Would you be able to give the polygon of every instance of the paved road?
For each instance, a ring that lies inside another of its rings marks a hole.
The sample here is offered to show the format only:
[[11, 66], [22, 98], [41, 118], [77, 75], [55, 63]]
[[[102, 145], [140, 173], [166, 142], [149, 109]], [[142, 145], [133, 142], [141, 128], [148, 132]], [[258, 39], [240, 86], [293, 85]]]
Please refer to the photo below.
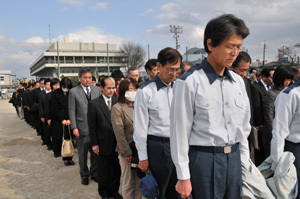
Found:
[[61, 158], [53, 158], [53, 151], [47, 151], [45, 146], [41, 146], [41, 140], [34, 130], [23, 121], [18, 118], [14, 108], [7, 100], [0, 100], [0, 199], [71, 199], [93, 199], [91, 198], [99, 199], [100, 197], [97, 191], [97, 184], [92, 180], [88, 186], [81, 185], [80, 180], [77, 152], [74, 156], [75, 166], [64, 166], [63, 162]]

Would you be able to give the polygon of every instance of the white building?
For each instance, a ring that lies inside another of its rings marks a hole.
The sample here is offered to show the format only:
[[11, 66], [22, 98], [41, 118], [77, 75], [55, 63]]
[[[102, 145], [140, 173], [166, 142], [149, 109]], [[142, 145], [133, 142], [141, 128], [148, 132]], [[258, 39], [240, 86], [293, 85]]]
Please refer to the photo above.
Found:
[[8, 94], [10, 94], [15, 90], [16, 86], [16, 77], [15, 75], [11, 75], [11, 71], [9, 70], [0, 70], [0, 91], [1, 93], [0, 98], [7, 98], [8, 96]]
[[89, 67], [93, 71], [93, 75], [97, 77], [101, 75], [108, 75], [114, 70], [123, 67], [126, 62], [126, 58], [121, 52], [117, 50], [116, 44], [87, 43], [81, 43], [55, 42], [31, 64], [30, 69], [30, 73], [32, 76], [45, 77], [56, 77], [60, 76], [73, 77], [77, 77], [80, 68], [85, 67]]

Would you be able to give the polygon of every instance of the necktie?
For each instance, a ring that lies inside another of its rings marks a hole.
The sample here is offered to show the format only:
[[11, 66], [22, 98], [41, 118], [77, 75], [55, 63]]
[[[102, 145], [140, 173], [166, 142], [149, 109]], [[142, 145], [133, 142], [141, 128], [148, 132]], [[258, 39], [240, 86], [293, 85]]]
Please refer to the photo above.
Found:
[[107, 101], [108, 107], [108, 109], [111, 110], [111, 100], [109, 100]]
[[88, 99], [90, 100], [91, 99], [90, 90], [89, 92], [89, 87], [86, 87], [86, 92], [87, 90], [86, 94]]

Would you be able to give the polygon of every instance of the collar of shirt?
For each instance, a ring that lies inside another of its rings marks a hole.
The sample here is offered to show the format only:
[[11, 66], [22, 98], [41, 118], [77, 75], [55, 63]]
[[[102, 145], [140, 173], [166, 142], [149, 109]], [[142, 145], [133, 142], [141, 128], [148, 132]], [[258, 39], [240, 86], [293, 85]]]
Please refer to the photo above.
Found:
[[51, 92], [52, 90], [49, 91], [45, 90], [46, 92], [46, 94]]
[[269, 86], [266, 84], [265, 83], [262, 79], [260, 80], [261, 82], [264, 86], [267, 92], [269, 90]]
[[[87, 90], [85, 89], [88, 88], [84, 86], [81, 84], [82, 87], [85, 93], [86, 94], [87, 94]], [[91, 89], [89, 85], [88, 87], [90, 92], [91, 94]]]
[[104, 95], [102, 95], [104, 100], [107, 106], [108, 104], [108, 102], [106, 101], [110, 100], [112, 105], [112, 101], [111, 98], [108, 98]]
[[162, 80], [159, 78], [158, 74], [157, 74], [154, 80], [156, 84], [157, 88], [157, 90], [158, 92], [161, 88], [170, 86], [173, 87], [173, 82], [172, 82], [168, 84], [167, 84]]
[[[211, 84], [217, 79], [222, 76], [218, 75], [214, 69], [207, 60], [208, 59], [204, 59], [203, 62], [203, 69], [206, 75], [209, 80], [210, 84]], [[231, 74], [230, 73], [228, 68], [226, 67], [225, 66], [224, 75], [223, 77], [228, 78], [232, 81], [234, 81], [235, 83], [235, 81]]]

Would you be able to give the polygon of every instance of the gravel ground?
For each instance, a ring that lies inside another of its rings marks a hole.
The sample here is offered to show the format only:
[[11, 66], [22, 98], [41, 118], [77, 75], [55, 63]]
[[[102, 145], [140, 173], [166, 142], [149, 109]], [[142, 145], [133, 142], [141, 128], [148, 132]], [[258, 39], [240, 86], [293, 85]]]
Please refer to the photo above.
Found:
[[26, 124], [24, 120], [19, 119], [13, 106], [7, 102], [9, 100], [0, 100], [0, 199], [58, 199], [70, 199], [101, 198], [97, 191], [97, 183], [90, 179], [90, 184], [87, 186], [82, 185], [79, 174], [78, 156], [76, 149], [74, 157], [75, 165], [73, 166], [64, 166], [62, 159], [53, 157], [53, 151], [46, 151], [46, 146], [41, 146], [41, 141], [40, 137], [36, 135], [36, 131]]

